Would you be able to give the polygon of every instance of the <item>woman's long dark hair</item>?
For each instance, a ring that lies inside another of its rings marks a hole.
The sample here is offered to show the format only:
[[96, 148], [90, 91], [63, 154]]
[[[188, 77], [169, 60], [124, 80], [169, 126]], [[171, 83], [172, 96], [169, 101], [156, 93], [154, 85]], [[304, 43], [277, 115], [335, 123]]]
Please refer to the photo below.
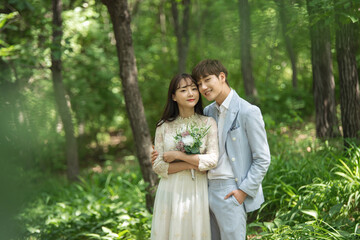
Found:
[[[164, 111], [160, 120], [157, 122], [156, 127], [161, 126], [164, 122], [168, 121], [169, 122], [173, 121], [177, 118], [179, 114], [179, 110], [177, 102], [173, 100], [173, 95], [179, 87], [179, 84], [181, 80], [183, 80], [190, 79], [196, 86], [198, 88], [197, 82], [191, 77], [191, 75], [184, 73], [180, 74], [178, 74], [174, 76], [169, 85], [167, 101]], [[199, 92], [199, 100], [195, 106], [194, 109], [195, 113], [202, 115], [203, 115], [202, 99], [201, 98], [200, 93]]]

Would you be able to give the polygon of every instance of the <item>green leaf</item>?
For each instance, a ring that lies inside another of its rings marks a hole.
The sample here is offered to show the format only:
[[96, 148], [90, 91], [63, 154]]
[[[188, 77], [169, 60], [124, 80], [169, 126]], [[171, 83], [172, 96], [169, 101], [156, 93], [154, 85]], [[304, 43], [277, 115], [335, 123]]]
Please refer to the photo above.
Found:
[[341, 211], [343, 204], [339, 204], [341, 203], [337, 204], [332, 207], [331, 208], [329, 211], [329, 213], [330, 217], [331, 217], [337, 214]]
[[32, 227], [28, 227], [27, 229], [30, 233], [34, 234], [32, 233], [40, 233], [41, 232], [40, 229]]
[[313, 210], [301, 210], [301, 212], [307, 215], [314, 217], [316, 219], [318, 219], [318, 215], [317, 211]]
[[111, 229], [110, 229], [106, 227], [102, 226], [102, 231], [106, 233], [112, 233]]
[[118, 234], [119, 237], [124, 236], [127, 232], [128, 234], [129, 230], [124, 230], [119, 233]]
[[265, 227], [270, 231], [273, 231], [275, 228], [275, 224], [272, 222], [264, 222]]
[[0, 14], [0, 28], [1, 28], [5, 25], [8, 20], [15, 18], [18, 14], [18, 12], [11, 12], [13, 13], [5, 14]]
[[90, 233], [86, 233], [81, 235], [84, 235], [82, 236], [90, 237], [91, 239], [95, 238], [93, 239], [101, 239], [101, 236], [98, 234]]

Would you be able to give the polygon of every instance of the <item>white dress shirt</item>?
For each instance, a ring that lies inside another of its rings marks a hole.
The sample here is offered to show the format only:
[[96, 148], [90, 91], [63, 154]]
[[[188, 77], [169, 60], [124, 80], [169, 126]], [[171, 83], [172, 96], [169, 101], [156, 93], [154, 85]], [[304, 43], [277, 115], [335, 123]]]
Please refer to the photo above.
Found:
[[234, 174], [227, 154], [225, 150], [225, 139], [222, 139], [222, 133], [224, 125], [224, 124], [230, 103], [234, 93], [234, 89], [231, 89], [230, 93], [221, 105], [215, 104], [216, 107], [218, 111], [219, 116], [218, 119], [218, 128], [219, 150], [219, 160], [216, 168], [209, 170], [208, 174], [208, 178], [211, 179], [232, 179], [234, 178]]

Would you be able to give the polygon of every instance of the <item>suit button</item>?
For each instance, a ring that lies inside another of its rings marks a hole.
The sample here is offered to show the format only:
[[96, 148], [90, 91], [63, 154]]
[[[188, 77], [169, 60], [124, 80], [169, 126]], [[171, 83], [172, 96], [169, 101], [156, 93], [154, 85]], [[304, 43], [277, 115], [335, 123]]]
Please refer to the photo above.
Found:
[[234, 141], [237, 139], [234, 137], [231, 139]]
[[235, 158], [230, 159], [234, 162], [235, 160]]
[[236, 183], [238, 180], [238, 178], [235, 178]]

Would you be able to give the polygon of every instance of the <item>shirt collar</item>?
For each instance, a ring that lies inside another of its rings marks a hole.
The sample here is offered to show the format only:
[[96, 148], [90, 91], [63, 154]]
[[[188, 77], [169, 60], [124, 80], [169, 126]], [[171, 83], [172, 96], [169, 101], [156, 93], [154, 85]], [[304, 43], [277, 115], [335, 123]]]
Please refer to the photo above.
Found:
[[221, 105], [220, 106], [216, 103], [215, 105], [218, 111], [221, 112], [226, 109], [226, 111], [229, 107], [234, 91], [232, 88], [230, 92], [228, 95]]

